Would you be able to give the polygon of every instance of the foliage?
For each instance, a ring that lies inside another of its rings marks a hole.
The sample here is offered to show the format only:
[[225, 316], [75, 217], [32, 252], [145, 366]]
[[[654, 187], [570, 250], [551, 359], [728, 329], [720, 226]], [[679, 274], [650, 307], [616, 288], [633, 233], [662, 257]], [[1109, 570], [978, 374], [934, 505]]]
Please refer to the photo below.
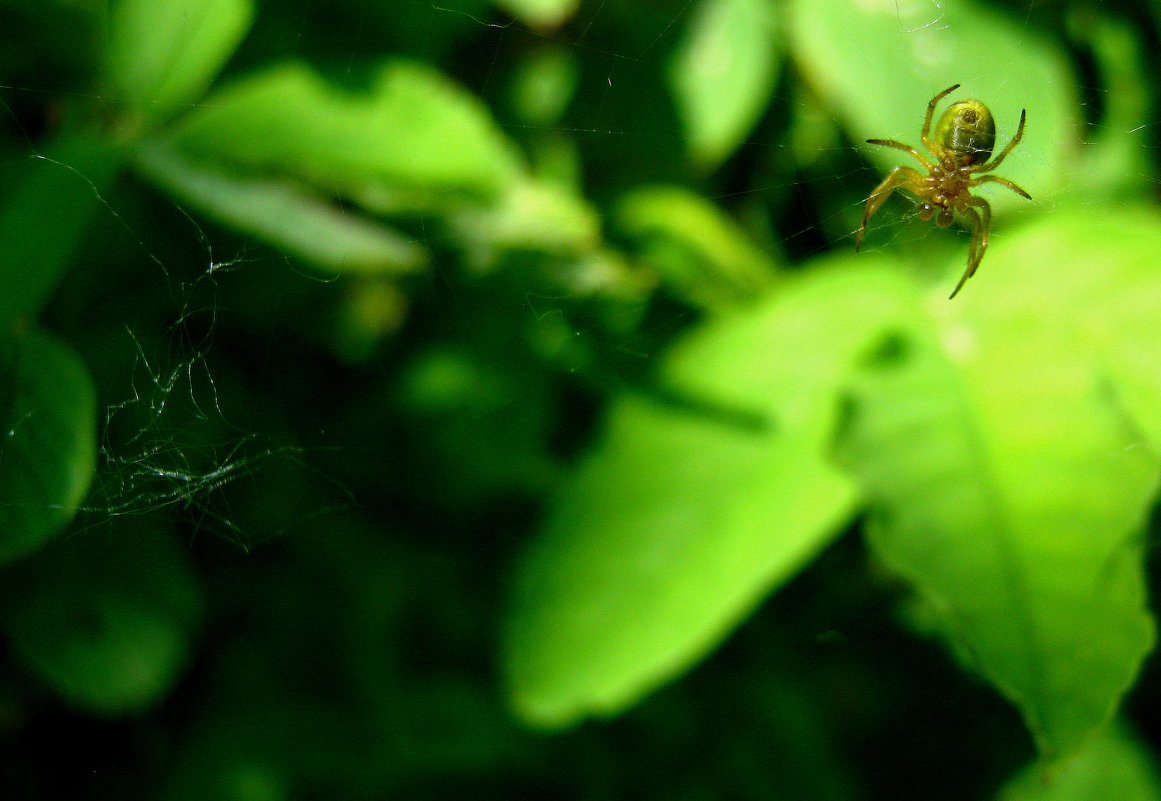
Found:
[[[1161, 216], [1156, 203], [1156, 91], [1144, 75], [1161, 23], [1153, 7], [787, 0], [701, 0], [687, 5], [531, 0], [311, 4], [294, 0], [114, 0], [100, 13], [88, 4], [7, 2], [0, 206], [0, 709], [0, 734], [13, 758], [0, 783], [9, 797], [295, 798], [598, 797], [1149, 799], [1161, 797], [1152, 754], [1158, 739], [1147, 545], [1161, 459]], [[893, 200], [856, 256], [852, 239], [867, 192], [903, 154], [861, 144], [868, 136], [916, 143], [926, 100], [953, 82], [989, 103], [1003, 143], [1026, 108], [1028, 131], [1003, 168], [1036, 202], [983, 188], [997, 215], [983, 267], [951, 304], [944, 298], [965, 262], [969, 231], [936, 229]], [[57, 731], [101, 743], [63, 775]]]

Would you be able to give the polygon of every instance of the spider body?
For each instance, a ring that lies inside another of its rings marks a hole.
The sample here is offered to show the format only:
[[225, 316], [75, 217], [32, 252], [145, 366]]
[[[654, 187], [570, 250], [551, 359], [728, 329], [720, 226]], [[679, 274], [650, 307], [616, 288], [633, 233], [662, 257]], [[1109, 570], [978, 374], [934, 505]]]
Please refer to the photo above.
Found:
[[939, 101], [958, 88], [957, 84], [936, 95], [928, 104], [921, 134], [922, 144], [930, 154], [931, 159], [915, 148], [893, 140], [868, 139], [867, 143], [891, 147], [910, 153], [926, 171], [926, 175], [911, 166], [896, 166], [868, 197], [856, 241], [856, 252], [860, 249], [868, 221], [896, 189], [903, 189], [918, 197], [918, 216], [923, 220], [934, 218], [938, 226], [945, 227], [951, 224], [957, 212], [970, 218], [973, 230], [967, 268], [949, 298], [954, 298], [968, 278], [974, 274], [987, 248], [991, 214], [990, 206], [985, 199], [971, 194], [971, 189], [986, 182], [998, 183], [1029, 199], [1030, 195], [1010, 180], [990, 174], [1022, 139], [1026, 113], [1022, 111], [1017, 131], [1006, 147], [992, 160], [991, 156], [995, 143], [995, 125], [993, 115], [982, 102], [973, 99], [957, 101], [946, 109], [936, 125], [934, 137], [929, 134], [935, 108]]

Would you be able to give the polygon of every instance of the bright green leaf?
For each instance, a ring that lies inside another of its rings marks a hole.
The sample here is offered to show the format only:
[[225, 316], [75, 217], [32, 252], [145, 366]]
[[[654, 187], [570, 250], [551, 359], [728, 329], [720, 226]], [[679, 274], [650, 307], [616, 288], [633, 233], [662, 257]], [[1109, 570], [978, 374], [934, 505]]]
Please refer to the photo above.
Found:
[[172, 112], [175, 107], [197, 100], [245, 35], [253, 15], [252, 0], [118, 0], [114, 3], [108, 41], [107, 68], [117, 97], [143, 116], [159, 117]]
[[[810, 83], [841, 116], [851, 139], [857, 143], [869, 138], [894, 139], [922, 149], [919, 139], [926, 106], [935, 94], [956, 83], [963, 85], [949, 100], [979, 97], [995, 115], [998, 141], [1002, 146], [1015, 132], [1021, 109], [1028, 110], [1025, 138], [1003, 165], [1000, 174], [1018, 183], [1040, 202], [1068, 186], [1079, 152], [1077, 101], [1073, 94], [1075, 82], [1062, 52], [1017, 19], [965, 0], [935, 4], [925, 0], [794, 0], [791, 10], [791, 47]], [[1028, 202], [1000, 186], [980, 189], [997, 210], [1016, 209]], [[885, 172], [893, 166], [914, 161], [897, 150], [866, 145], [867, 153]]]
[[40, 333], [30, 333], [4, 344], [0, 366], [0, 414], [3, 418], [0, 446], [0, 564], [35, 550], [60, 531], [71, 518], [87, 491], [93, 472], [96, 449], [95, 393], [85, 367], [70, 350]]
[[493, 0], [494, 4], [510, 13], [524, 23], [535, 28], [550, 29], [558, 26], [574, 14], [579, 5], [579, 0]]
[[617, 713], [706, 654], [772, 589], [790, 577], [840, 530], [857, 499], [851, 483], [829, 463], [828, 448], [838, 409], [833, 394], [850, 361], [876, 332], [904, 309], [911, 290], [900, 278], [854, 270], [847, 273], [821, 273], [747, 313], [725, 317], [694, 334], [668, 357], [665, 374], [675, 394], [671, 405], [627, 397], [615, 405], [600, 443], [553, 505], [545, 529], [523, 564], [510, 617], [505, 659], [513, 705], [525, 719], [544, 726], [564, 725], [586, 715]]
[[1153, 622], [1146, 609], [1140, 530], [1157, 488], [1158, 458], [1144, 443], [1117, 396], [1128, 376], [1108, 374], [1107, 365], [1129, 323], [1114, 317], [1135, 316], [1138, 331], [1161, 343], [1155, 313], [1104, 304], [1109, 297], [1161, 297], [1161, 280], [1143, 281], [1145, 260], [1161, 243], [1158, 225], [1136, 225], [1136, 239], [1117, 230], [1126, 227], [1089, 212], [1084, 223], [1062, 218], [1016, 233], [989, 252], [982, 271], [953, 304], [932, 295], [932, 317], [902, 326], [870, 353], [852, 386], [845, 452], [875, 507], [871, 540], [881, 559], [912, 581], [933, 605], [959, 652], [1020, 707], [1047, 760], [1070, 757], [1109, 720], [1153, 644]]
[[998, 796], [998, 801], [1133, 801], [1161, 801], [1161, 779], [1157, 774], [1155, 757], [1141, 741], [1123, 724], [1112, 727], [1088, 745], [1077, 757], [1065, 764], [1047, 771], [1039, 763], [1030, 766], [1008, 784]]
[[78, 249], [87, 225], [103, 202], [103, 196], [118, 174], [125, 155], [123, 149], [95, 139], [77, 137], [58, 141], [47, 146], [42, 153], [20, 162], [3, 165], [0, 183], [11, 186], [0, 204], [0, 333], [11, 332], [21, 319], [37, 314]]
[[300, 187], [275, 179], [245, 178], [209, 165], [196, 163], [182, 157], [170, 148], [155, 147], [141, 149], [138, 165], [155, 181], [178, 197], [242, 231], [255, 234], [284, 250], [329, 271], [350, 271], [362, 273], [399, 273], [416, 271], [427, 265], [428, 253], [425, 247], [382, 224], [305, 193]]
[[579, 64], [575, 53], [564, 47], [541, 48], [531, 53], [521, 63], [510, 88], [512, 106], [520, 119], [529, 125], [550, 126], [558, 123], [576, 92], [580, 76]]
[[554, 290], [563, 288], [571, 294], [605, 294], [637, 296], [645, 282], [631, 271], [620, 254], [603, 246], [600, 234], [600, 219], [595, 209], [583, 198], [555, 183], [525, 180], [515, 183], [499, 202], [485, 206], [468, 206], [448, 216], [447, 226], [470, 267], [483, 271], [523, 261], [535, 264], [538, 279]]
[[622, 198], [615, 209], [616, 227], [634, 243], [638, 259], [659, 273], [661, 282], [677, 295], [705, 308], [723, 308], [758, 297], [772, 284], [775, 274], [770, 259], [753, 245], [737, 223], [708, 201], [684, 188], [658, 186], [637, 189]]
[[0, 600], [0, 621], [19, 653], [46, 683], [67, 701], [92, 713], [112, 716], [138, 711], [160, 700], [172, 686], [188, 654], [191, 636], [200, 616], [200, 600], [194, 578], [179, 547], [168, 532], [129, 525], [125, 518], [112, 524], [79, 532], [76, 536], [56, 542], [44, 552], [11, 569], [6, 575]]
[[670, 80], [692, 154], [697, 161], [712, 166], [724, 159], [740, 144], [761, 115], [774, 88], [782, 51], [772, 0], [702, 0], [686, 26], [686, 35], [670, 67]]
[[341, 194], [376, 212], [417, 212], [427, 208], [445, 208], [458, 202], [492, 200], [509, 188], [522, 171], [514, 150], [499, 131], [483, 104], [433, 69], [409, 62], [394, 62], [381, 70], [369, 89], [349, 92], [329, 84], [302, 64], [286, 64], [264, 71], [217, 93], [182, 120], [174, 136], [176, 147], [190, 157], [216, 160], [231, 169], [297, 179], [324, 191]]

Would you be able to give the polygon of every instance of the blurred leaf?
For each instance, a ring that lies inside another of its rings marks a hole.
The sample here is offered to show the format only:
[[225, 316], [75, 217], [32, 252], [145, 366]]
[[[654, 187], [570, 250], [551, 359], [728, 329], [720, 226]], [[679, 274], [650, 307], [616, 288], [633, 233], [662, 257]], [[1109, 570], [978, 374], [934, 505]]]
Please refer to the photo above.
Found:
[[46, 683], [71, 704], [94, 714], [114, 716], [141, 710], [165, 697], [187, 657], [191, 636], [201, 614], [198, 587], [176, 543], [168, 532], [126, 523], [136, 518], [123, 518], [109, 527], [90, 529], [58, 543], [6, 573], [0, 605], [0, 620], [20, 653]]
[[0, 446], [0, 564], [39, 548], [71, 519], [91, 482], [96, 450], [95, 393], [85, 368], [70, 349], [34, 331], [4, 344], [0, 368], [0, 414], [3, 418]]
[[667, 357], [665, 374], [677, 397], [689, 399], [686, 408], [629, 397], [614, 404], [602, 440], [552, 506], [545, 528], [521, 567], [509, 620], [504, 656], [512, 704], [527, 721], [560, 727], [587, 715], [617, 713], [703, 656], [774, 587], [789, 578], [839, 531], [857, 499], [854, 487], [830, 465], [827, 452], [837, 412], [834, 394], [850, 360], [882, 326], [906, 309], [911, 290], [899, 277], [858, 270], [843, 273], [822, 271], [744, 314], [726, 316], [694, 333]]
[[1115, 392], [1114, 401], [1138, 440], [1134, 446], [1147, 450], [1152, 457], [1161, 454], [1161, 326], [1156, 311], [1161, 303], [1161, 274], [1157, 269], [1157, 254], [1161, 248], [1161, 215], [1154, 206], [1145, 205], [1099, 210], [1086, 204], [1058, 207], [1051, 220], [1021, 232], [1018, 252], [1008, 268], [1011, 272], [995, 276], [1001, 291], [1029, 293], [1027, 287], [1035, 287], [1036, 304], [1055, 299], [1063, 308], [1055, 313], [1084, 328], [1083, 356], [1094, 353]]
[[236, 169], [298, 179], [323, 190], [353, 199], [373, 211], [418, 213], [426, 209], [440, 209], [468, 201], [491, 200], [506, 191], [522, 171], [515, 152], [497, 128], [485, 106], [431, 68], [416, 63], [394, 62], [380, 70], [369, 90], [358, 92], [332, 87], [305, 66], [292, 63], [274, 67], [220, 91], [182, 120], [174, 135], [174, 145], [192, 157], [217, 160]]
[[[921, 148], [920, 133], [927, 104], [938, 92], [956, 83], [964, 84], [950, 100], [974, 97], [983, 100], [996, 118], [997, 142], [1003, 145], [1015, 132], [1021, 109], [1028, 109], [1024, 139], [1002, 166], [1001, 174], [1025, 188], [1039, 202], [1071, 186], [1080, 142], [1069, 133], [1078, 130], [1077, 101], [1072, 92], [1075, 82], [1061, 50], [1019, 21], [969, 1], [937, 4], [918, 0], [873, 3], [845, 0], [821, 3], [810, 0], [792, 1], [790, 45], [808, 83], [840, 114], [852, 141], [888, 137]], [[1028, 202], [998, 185], [979, 190], [1002, 213]], [[883, 171], [912, 160], [900, 151], [867, 145], [866, 153]]]
[[[1018, 233], [988, 252], [986, 280], [970, 286], [954, 305], [932, 297], [931, 319], [899, 326], [868, 358], [852, 383], [845, 452], [874, 506], [871, 542], [882, 560], [913, 582], [933, 604], [960, 653], [1021, 708], [1046, 760], [1070, 758], [1109, 720], [1154, 642], [1154, 625], [1146, 609], [1140, 529], [1157, 487], [1158, 457], [1143, 445], [1115, 395], [1125, 378], [1105, 371], [1128, 309], [1101, 305], [1104, 299], [1121, 296], [1161, 298], [1161, 275], [1141, 281], [1161, 241], [1161, 226], [1134, 225], [1135, 237], [1119, 235], [1117, 218], [1096, 219], [1090, 210], [1087, 221], [1056, 219]], [[1161, 346], [1161, 330], [1152, 311], [1139, 325], [1150, 327], [1152, 347]], [[1094, 302], [1091, 314], [1083, 310], [1086, 296]]]
[[245, 35], [253, 16], [251, 0], [114, 0], [107, 56], [109, 77], [121, 99], [138, 113], [148, 117], [159, 117], [172, 113], [175, 107], [191, 103], [199, 98]]
[[574, 14], [580, 4], [580, 0], [493, 0], [496, 6], [503, 9], [526, 25], [530, 25], [535, 28], [555, 28]]
[[327, 271], [394, 274], [417, 271], [427, 266], [428, 254], [426, 248], [385, 225], [308, 194], [290, 182], [273, 179], [248, 178], [185, 159], [171, 148], [161, 147], [141, 148], [137, 164], [148, 176], [182, 200], [243, 231], [257, 235], [274, 245]]
[[544, 181], [522, 180], [513, 184], [510, 191], [492, 205], [464, 208], [450, 215], [447, 223], [456, 244], [464, 253], [469, 266], [482, 272], [502, 267], [527, 266], [550, 292], [565, 289], [571, 293], [584, 295], [605, 293], [634, 295], [643, 287], [643, 278], [633, 273], [618, 253], [603, 246], [600, 222], [597, 212], [585, 199], [558, 185]]
[[551, 47], [534, 50], [520, 65], [511, 87], [512, 104], [516, 113], [527, 125], [550, 126], [558, 122], [574, 95], [580, 77], [578, 61], [574, 53], [563, 47]]
[[1047, 774], [1041, 765], [1031, 765], [1008, 784], [999, 794], [998, 801], [1151, 801], [1161, 801], [1161, 782], [1156, 772], [1154, 756], [1124, 724], [1111, 728], [1096, 738], [1074, 759]]
[[86, 226], [99, 206], [104, 203], [103, 195], [117, 176], [125, 155], [122, 149], [100, 140], [82, 137], [61, 140], [46, 147], [44, 152], [24, 161], [4, 165], [4, 183], [13, 186], [4, 196], [0, 208], [0, 333], [10, 333], [21, 317], [37, 315], [78, 248]]
[[655, 186], [636, 189], [621, 199], [615, 209], [616, 227], [636, 244], [638, 259], [660, 274], [661, 282], [679, 297], [705, 308], [720, 309], [755, 299], [773, 283], [775, 272], [769, 258], [754, 247], [740, 227], [716, 206], [684, 188]]
[[1156, 183], [1150, 179], [1148, 148], [1144, 140], [1150, 128], [1150, 93], [1140, 79], [1144, 64], [1139, 29], [1095, 9], [1076, 8], [1072, 12], [1072, 21], [1077, 37], [1088, 44], [1096, 58], [1104, 85], [1101, 95], [1105, 102], [1103, 116], [1085, 138], [1084, 160], [1080, 178], [1086, 183], [1085, 190], [1116, 194], [1120, 199], [1130, 192], [1152, 194]]
[[688, 22], [685, 37], [671, 64], [669, 80], [676, 99], [692, 154], [699, 163], [712, 166], [728, 157], [741, 142], [761, 115], [776, 83], [782, 49], [772, 0], [701, 0], [695, 13]]

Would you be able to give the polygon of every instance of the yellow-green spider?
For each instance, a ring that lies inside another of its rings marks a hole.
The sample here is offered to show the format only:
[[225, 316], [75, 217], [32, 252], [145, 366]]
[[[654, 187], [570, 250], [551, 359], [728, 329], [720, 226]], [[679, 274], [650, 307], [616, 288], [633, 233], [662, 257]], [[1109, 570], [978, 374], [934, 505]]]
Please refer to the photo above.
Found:
[[1029, 194], [1010, 180], [988, 173], [997, 168], [1020, 141], [1024, 130], [1025, 113], [1022, 109], [1017, 132], [1000, 154], [989, 161], [995, 144], [995, 122], [989, 109], [979, 100], [968, 99], [955, 102], [944, 111], [936, 126], [934, 139], [929, 134], [936, 104], [960, 86], [955, 84], [936, 95], [928, 104], [921, 134], [922, 144], [935, 159], [935, 163], [917, 149], [894, 140], [868, 139], [867, 143], [895, 148], [911, 154], [927, 171], [927, 176], [911, 166], [896, 166], [868, 197], [856, 241], [856, 252], [860, 249], [868, 221], [896, 189], [904, 189], [918, 197], [919, 219], [926, 220], [937, 214], [936, 223], [943, 228], [950, 225], [956, 212], [970, 216], [973, 226], [967, 269], [949, 297], [954, 298], [964, 284], [976, 271], [987, 249], [991, 215], [990, 206], [985, 199], [971, 194], [971, 188], [987, 182], [998, 183], [1031, 200]]

